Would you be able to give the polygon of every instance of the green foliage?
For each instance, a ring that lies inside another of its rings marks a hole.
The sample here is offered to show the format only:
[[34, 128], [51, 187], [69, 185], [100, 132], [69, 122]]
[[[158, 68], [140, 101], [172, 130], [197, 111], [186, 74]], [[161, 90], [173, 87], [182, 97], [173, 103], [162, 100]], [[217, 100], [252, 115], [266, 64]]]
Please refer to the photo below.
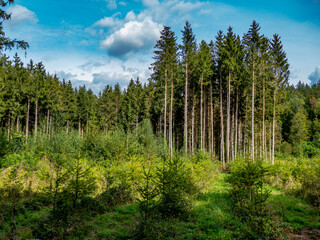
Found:
[[182, 215], [186, 213], [190, 210], [190, 202], [192, 198], [195, 194], [197, 190], [194, 182], [192, 178], [191, 170], [186, 165], [182, 157], [176, 156], [169, 158], [165, 155], [162, 160], [162, 166], [159, 167], [156, 172], [156, 185], [159, 193], [160, 199], [158, 207], [158, 210], [163, 217], [174, 217]]
[[272, 238], [273, 233], [272, 230], [272, 223], [268, 211], [267, 201], [270, 195], [270, 191], [266, 190], [265, 185], [266, 176], [268, 172], [261, 162], [253, 163], [249, 161], [245, 161], [231, 167], [231, 173], [229, 180], [232, 186], [231, 195], [235, 212], [237, 216], [245, 222], [247, 227], [246, 231], [244, 234], [245, 238], [250, 239]]

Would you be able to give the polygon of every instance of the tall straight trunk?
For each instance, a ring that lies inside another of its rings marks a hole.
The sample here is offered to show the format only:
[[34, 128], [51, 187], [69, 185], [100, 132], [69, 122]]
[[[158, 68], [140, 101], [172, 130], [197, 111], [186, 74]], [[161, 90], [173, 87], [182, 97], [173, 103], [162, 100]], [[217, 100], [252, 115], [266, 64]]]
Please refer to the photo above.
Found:
[[67, 120], [67, 124], [66, 133], [70, 132], [69, 131], [69, 124], [70, 124], [69, 120]]
[[241, 157], [241, 145], [243, 141], [242, 140], [242, 123], [243, 122], [239, 121], [238, 128], [238, 143], [237, 150], [238, 148], [239, 157]]
[[254, 107], [255, 93], [255, 89], [254, 72], [254, 61], [253, 63], [252, 80], [252, 120], [251, 118], [252, 122], [251, 124], [252, 126], [251, 125], [252, 130], [251, 128], [252, 134], [252, 147], [251, 152], [252, 150], [252, 160], [254, 163], [254, 156], [255, 144], [254, 127]]
[[220, 157], [223, 164], [223, 167], [225, 167], [225, 162], [224, 145], [224, 126], [223, 109], [223, 105], [222, 92], [222, 88], [221, 75], [220, 78], [220, 120], [221, 130], [221, 134], [220, 151]]
[[164, 143], [166, 146], [166, 141], [167, 137], [166, 133], [167, 129], [166, 128], [167, 124], [166, 119], [167, 121], [167, 67], [166, 65], [165, 74], [165, 89], [164, 104]]
[[20, 121], [19, 116], [17, 116], [16, 125], [16, 131], [19, 132], [20, 126]]
[[276, 110], [275, 112], [276, 96], [276, 89], [274, 90], [273, 103], [273, 120], [272, 135], [272, 164], [274, 164], [274, 160], [275, 144], [275, 124], [276, 124], [275, 120]]
[[192, 113], [192, 131], [191, 136], [192, 140], [191, 138], [192, 148], [192, 152], [194, 152], [194, 142], [195, 126], [195, 97], [193, 97]]
[[188, 115], [187, 110], [188, 112], [188, 63], [186, 59], [185, 72], [185, 90], [184, 113], [184, 137], [185, 149], [185, 153], [187, 153], [188, 149]]
[[230, 116], [230, 100], [231, 90], [230, 92], [231, 84], [231, 71], [229, 66], [228, 88], [227, 105], [227, 118], [226, 135], [226, 161], [229, 161], [230, 149]]
[[211, 113], [210, 119], [211, 125], [211, 152], [214, 153], [214, 133], [213, 118], [213, 105], [212, 90], [212, 84], [211, 82], [210, 89], [210, 97], [211, 109], [210, 113]]
[[171, 82], [171, 89], [170, 104], [170, 108], [169, 125], [169, 142], [170, 150], [170, 154], [172, 157], [173, 149], [173, 91], [174, 93], [173, 89], [174, 85], [173, 84], [173, 71], [172, 69]]
[[10, 129], [11, 121], [10, 123], [11, 117], [10, 111], [9, 110], [8, 117], [8, 139], [10, 139]]
[[79, 138], [81, 135], [81, 123], [80, 118], [79, 116], [78, 122], [78, 126]]
[[231, 134], [230, 138], [231, 148], [231, 157], [233, 162], [234, 160], [234, 135], [235, 137], [234, 129], [235, 131], [234, 127], [235, 117], [234, 119], [235, 115], [233, 111], [232, 113], [231, 122]]
[[201, 74], [201, 87], [200, 104], [200, 145], [202, 150], [203, 148], [203, 74]]
[[234, 157], [237, 158], [238, 144], [238, 135], [239, 137], [238, 132], [238, 110], [239, 112], [238, 105], [238, 87], [236, 90], [236, 111], [235, 115], [236, 113], [235, 120], [235, 137], [234, 152]]
[[262, 154], [264, 159], [266, 156], [266, 151], [265, 134], [265, 82], [263, 78], [263, 111], [262, 128], [262, 151], [263, 153]]
[[49, 125], [50, 115], [50, 111], [51, 110], [47, 109], [47, 123], [46, 128], [46, 132], [49, 136]]
[[271, 163], [272, 159], [272, 124], [270, 121], [269, 132], [269, 160]]
[[35, 122], [34, 131], [35, 137], [37, 137], [38, 123], [38, 98], [36, 99], [35, 112]]
[[205, 152], [206, 146], [206, 107], [207, 109], [206, 104], [206, 96], [204, 93], [203, 100], [204, 104], [203, 109], [203, 144], [202, 142], [203, 149]]
[[87, 116], [86, 127], [86, 134], [88, 134], [88, 127], [89, 129], [88, 125], [88, 121], [89, 117], [87, 112]]
[[26, 139], [28, 139], [29, 131], [29, 119], [30, 105], [30, 100], [28, 97], [27, 105], [26, 120]]

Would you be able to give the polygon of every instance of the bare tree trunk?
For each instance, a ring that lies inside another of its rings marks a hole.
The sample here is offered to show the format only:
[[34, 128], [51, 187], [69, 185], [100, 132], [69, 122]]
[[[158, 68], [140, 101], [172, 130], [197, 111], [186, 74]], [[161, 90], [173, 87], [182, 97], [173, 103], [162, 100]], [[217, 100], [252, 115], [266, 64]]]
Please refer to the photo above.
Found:
[[79, 116], [78, 122], [78, 126], [79, 138], [81, 135], [81, 123], [80, 118]]
[[201, 74], [201, 87], [200, 104], [200, 138], [201, 148], [203, 151], [203, 74]]
[[165, 89], [164, 104], [164, 143], [166, 147], [166, 141], [167, 137], [166, 133], [167, 129], [166, 130], [167, 122], [166, 124], [167, 116], [167, 67], [166, 65], [165, 74]]
[[192, 113], [192, 133], [191, 135], [192, 139], [191, 143], [192, 141], [192, 152], [194, 152], [194, 136], [195, 132], [194, 129], [195, 131], [194, 125], [195, 127], [195, 97], [193, 97]]
[[28, 97], [27, 105], [26, 120], [26, 139], [28, 139], [29, 131], [29, 119], [30, 105], [30, 100]]
[[202, 145], [203, 147], [203, 151], [205, 151], [206, 147], [206, 96], [204, 93], [203, 100], [204, 104], [203, 109], [203, 141]]
[[186, 59], [185, 72], [185, 91], [184, 114], [184, 136], [185, 148], [185, 152], [187, 155], [188, 148], [187, 143], [188, 145], [188, 112], [187, 114], [188, 108], [188, 63]]
[[230, 140], [231, 146], [231, 157], [233, 162], [234, 160], [234, 138], [235, 134], [234, 130], [235, 131], [234, 127], [235, 123], [234, 124], [235, 120], [235, 117], [234, 119], [235, 115], [233, 111], [232, 113], [231, 128], [231, 137], [230, 135], [231, 141]]
[[228, 88], [227, 105], [227, 121], [226, 138], [226, 161], [229, 161], [230, 149], [230, 116], [230, 98], [231, 92], [230, 94], [231, 82], [231, 71], [229, 66], [229, 71]]
[[251, 148], [252, 152], [252, 160], [254, 163], [254, 159], [255, 155], [254, 157], [255, 144], [254, 127], [254, 109], [255, 93], [255, 89], [254, 72], [254, 63], [253, 61], [253, 65], [252, 80], [252, 127], [251, 125], [252, 129], [252, 150]]
[[263, 79], [263, 114], [262, 129], [263, 127], [262, 132], [262, 146], [263, 158], [267, 157], [266, 156], [266, 151], [265, 134], [265, 82]]
[[47, 122], [46, 131], [49, 136], [49, 125], [50, 115], [50, 111], [51, 110], [47, 109]]
[[11, 121], [10, 123], [11, 115], [10, 117], [10, 112], [9, 110], [8, 117], [8, 139], [10, 139], [10, 127]]
[[34, 131], [35, 137], [37, 137], [38, 125], [38, 98], [36, 99], [35, 112], [35, 122]]
[[220, 118], [221, 130], [221, 134], [220, 151], [220, 157], [223, 164], [223, 166], [224, 168], [226, 164], [225, 163], [224, 145], [224, 125], [223, 110], [223, 106], [222, 91], [222, 87], [221, 76], [220, 78]]
[[211, 110], [211, 117], [210, 115], [211, 121], [211, 152], [214, 153], [214, 133], [213, 118], [213, 105], [212, 90], [212, 84], [211, 82], [210, 89], [210, 94]]
[[275, 117], [276, 113], [275, 109], [276, 99], [276, 90], [274, 90], [273, 108], [273, 120], [272, 135], [272, 164], [274, 164], [274, 160], [275, 144], [275, 123], [276, 125]]
[[170, 154], [172, 157], [173, 149], [173, 91], [174, 93], [173, 89], [174, 85], [173, 84], [173, 72], [172, 70], [171, 81], [171, 91], [170, 108], [169, 125], [169, 140]]
[[70, 132], [69, 131], [69, 124], [70, 124], [68, 119], [67, 124], [66, 133]]
[[238, 105], [238, 87], [236, 90], [236, 109], [235, 124], [235, 147], [234, 151], [235, 155], [235, 158], [237, 158], [238, 144], [238, 137], [240, 134], [238, 136], [238, 110], [239, 112]]

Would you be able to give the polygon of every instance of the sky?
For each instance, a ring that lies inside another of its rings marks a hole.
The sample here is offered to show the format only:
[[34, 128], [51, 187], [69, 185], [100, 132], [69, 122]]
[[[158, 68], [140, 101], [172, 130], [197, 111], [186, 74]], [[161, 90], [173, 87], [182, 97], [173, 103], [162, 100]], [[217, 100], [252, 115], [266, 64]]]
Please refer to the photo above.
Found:
[[[127, 86], [131, 78], [135, 79], [139, 77], [142, 82], [146, 82], [150, 76], [149, 66], [153, 61], [152, 57], [155, 43], [159, 38], [163, 25], [170, 26], [181, 42], [181, 32], [187, 19], [191, 23], [197, 42], [214, 40], [219, 29], [227, 33], [227, 27], [232, 26], [235, 33], [241, 36], [248, 31], [253, 20], [257, 21], [261, 27], [261, 33], [270, 38], [276, 33], [280, 35], [290, 66], [290, 72], [289, 84], [295, 84], [299, 81], [310, 84], [317, 82], [320, 78], [320, 0], [248, 0], [244, 1], [236, 0], [217, 1], [185, 0], [181, 1], [175, 0], [76, 0], [15, 0], [15, 3], [9, 6], [5, 11], [12, 13], [11, 20], [4, 22], [4, 29], [7, 37], [26, 40], [30, 46], [26, 53], [19, 51], [20, 58], [26, 63], [32, 59], [36, 62], [42, 62], [50, 74], [56, 74], [60, 79], [71, 80], [74, 87], [85, 84], [87, 88], [91, 88], [96, 93], [102, 91], [107, 84], [112, 86], [118, 82], [122, 88]], [[13, 55], [16, 51], [11, 51], [8, 55]]]

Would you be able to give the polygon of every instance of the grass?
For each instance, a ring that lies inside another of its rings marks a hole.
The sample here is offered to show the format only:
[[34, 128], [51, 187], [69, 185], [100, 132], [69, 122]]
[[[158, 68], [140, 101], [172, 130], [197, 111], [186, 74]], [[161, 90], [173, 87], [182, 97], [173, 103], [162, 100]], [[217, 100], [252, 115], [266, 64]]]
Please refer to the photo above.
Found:
[[[162, 220], [158, 220], [155, 224], [154, 229], [155, 233], [153, 239], [193, 239], [197, 240], [214, 239], [234, 239], [239, 237], [246, 229], [246, 227], [235, 215], [232, 208], [232, 203], [229, 194], [231, 188], [227, 180], [228, 173], [219, 173], [217, 177], [209, 189], [205, 192], [200, 194], [193, 203], [193, 208], [188, 216], [180, 218]], [[138, 225], [139, 213], [138, 205], [135, 203], [127, 205], [117, 206], [111, 210], [84, 219], [71, 229], [72, 232], [67, 239], [132, 239], [136, 236], [134, 234]], [[281, 189], [268, 186], [271, 192], [269, 200], [270, 212], [272, 217], [289, 236], [293, 233], [298, 235], [302, 233], [310, 237], [309, 239], [317, 239], [317, 233], [320, 229], [320, 210], [313, 207], [304, 200], [291, 196], [286, 195]], [[50, 207], [42, 207], [39, 211], [28, 210], [16, 217], [20, 239], [32, 238], [32, 228], [39, 221], [47, 215], [49, 211]], [[5, 235], [0, 231], [0, 239]]]

